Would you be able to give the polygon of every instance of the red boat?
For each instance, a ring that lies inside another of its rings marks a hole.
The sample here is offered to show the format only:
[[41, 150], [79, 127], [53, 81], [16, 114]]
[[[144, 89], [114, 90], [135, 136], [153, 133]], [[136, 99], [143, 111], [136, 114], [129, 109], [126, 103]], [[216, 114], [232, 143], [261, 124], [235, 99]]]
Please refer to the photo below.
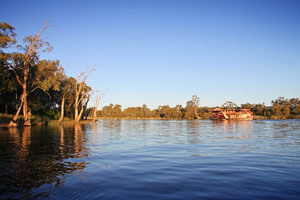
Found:
[[217, 120], [253, 120], [253, 111], [252, 113], [250, 109], [226, 109], [216, 108], [212, 110], [212, 114], [210, 117], [210, 119]]

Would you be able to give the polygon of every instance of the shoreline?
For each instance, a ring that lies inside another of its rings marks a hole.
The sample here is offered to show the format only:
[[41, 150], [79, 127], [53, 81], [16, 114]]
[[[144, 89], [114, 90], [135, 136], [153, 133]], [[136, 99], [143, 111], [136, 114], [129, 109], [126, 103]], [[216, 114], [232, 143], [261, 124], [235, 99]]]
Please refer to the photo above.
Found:
[[[94, 121], [90, 118], [78, 121], [67, 119], [60, 122], [57, 120], [52, 120], [41, 122], [32, 123], [31, 126], [45, 125], [52, 124], [85, 124], [94, 122], [97, 123], [101, 122], [101, 120], [110, 120], [108, 119], [115, 120], [179, 120], [189, 120], [193, 121], [200, 120], [212, 120], [210, 119], [177, 119], [169, 118], [171, 119], [161, 118], [138, 118], [118, 117], [99, 117]], [[255, 116], [253, 120], [223, 120], [226, 121], [247, 121], [266, 120], [299, 120], [300, 118], [298, 115], [293, 118], [277, 117], [273, 117]], [[9, 123], [6, 123], [11, 120], [9, 115], [2, 115], [1, 117], [0, 124], [0, 128], [6, 128], [23, 127], [23, 125], [20, 125], [20, 121], [18, 124], [17, 122], [17, 126], [9, 126]], [[222, 120], [214, 120], [217, 121], [224, 121]], [[5, 118], [5, 120], [2, 119]]]

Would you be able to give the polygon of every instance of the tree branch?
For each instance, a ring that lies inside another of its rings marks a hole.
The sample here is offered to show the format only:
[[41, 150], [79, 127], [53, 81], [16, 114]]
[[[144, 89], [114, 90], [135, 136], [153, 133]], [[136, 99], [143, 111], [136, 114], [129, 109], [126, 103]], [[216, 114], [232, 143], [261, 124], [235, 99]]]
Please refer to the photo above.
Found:
[[14, 69], [13, 71], [19, 84], [22, 86], [23, 83], [20, 81], [19, 77]]

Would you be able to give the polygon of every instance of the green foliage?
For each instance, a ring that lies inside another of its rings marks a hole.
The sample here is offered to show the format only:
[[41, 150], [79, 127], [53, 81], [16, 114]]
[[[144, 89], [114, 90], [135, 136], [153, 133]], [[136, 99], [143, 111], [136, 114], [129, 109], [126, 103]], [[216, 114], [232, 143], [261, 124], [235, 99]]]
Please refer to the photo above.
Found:
[[15, 104], [16, 100], [16, 96], [18, 96], [18, 90], [17, 92], [18, 86], [17, 84], [14, 80], [14, 73], [11, 69], [11, 65], [13, 56], [13, 54], [5, 51], [17, 42], [15, 38], [16, 34], [14, 32], [14, 27], [4, 22], [0, 22], [0, 112], [9, 113], [11, 113], [14, 109]]
[[15, 38], [16, 34], [14, 32], [15, 28], [8, 24], [4, 22], [0, 22], [0, 42], [1, 54], [2, 52], [2, 48], [8, 48], [12, 45], [16, 43], [16, 39]]
[[60, 112], [57, 110], [49, 110], [45, 113], [47, 114], [45, 115], [51, 119], [58, 120], [60, 117]]
[[248, 103], [244, 104], [241, 104], [241, 108], [246, 109], [250, 109], [254, 106], [252, 104]]
[[231, 101], [226, 101], [222, 106], [222, 108], [227, 109], [233, 109], [238, 107], [236, 104]]
[[38, 116], [45, 117], [50, 120], [58, 120], [60, 116], [60, 111], [56, 109], [57, 110], [53, 109], [49, 109], [45, 108], [47, 109], [40, 109], [36, 111], [35, 112], [36, 115]]
[[51, 61], [43, 60], [39, 62], [36, 71], [36, 79], [38, 87], [44, 91], [46, 91], [50, 89], [51, 88], [56, 91], [57, 91], [60, 89], [60, 85], [62, 80], [64, 77], [64, 72], [63, 68], [59, 65], [59, 61]]

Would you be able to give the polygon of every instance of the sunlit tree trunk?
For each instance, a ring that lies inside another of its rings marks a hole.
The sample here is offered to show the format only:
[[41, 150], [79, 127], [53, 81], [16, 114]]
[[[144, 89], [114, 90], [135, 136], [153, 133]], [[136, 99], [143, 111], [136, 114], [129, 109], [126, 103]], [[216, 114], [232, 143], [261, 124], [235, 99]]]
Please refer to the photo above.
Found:
[[82, 115], [87, 106], [89, 99], [88, 95], [85, 99], [84, 97], [84, 101], [83, 99], [82, 103], [79, 115], [78, 116], [78, 122], [82, 117]]
[[20, 112], [23, 105], [23, 96], [22, 94], [20, 104], [14, 117], [13, 116], [13, 121], [11, 122], [16, 122], [16, 121], [18, 117]]
[[30, 118], [28, 113], [27, 96], [27, 83], [26, 85], [27, 81], [28, 73], [27, 66], [24, 71], [24, 81], [22, 85], [23, 91], [23, 110], [24, 124], [25, 126], [29, 126], [31, 125], [30, 122]]
[[77, 120], [75, 121], [79, 121], [80, 120], [83, 113], [83, 109], [84, 111], [83, 107], [84, 105], [82, 103], [81, 107], [80, 112], [77, 117]]
[[62, 99], [61, 106], [61, 115], [59, 119], [59, 123], [60, 122], [63, 120], [64, 116], [64, 108], [65, 100], [65, 96], [64, 94]]
[[77, 87], [77, 83], [75, 87], [76, 87], [75, 100], [75, 102], [74, 107], [75, 105], [74, 115], [74, 119], [75, 121], [79, 121], [78, 116], [78, 108], [79, 94]]

